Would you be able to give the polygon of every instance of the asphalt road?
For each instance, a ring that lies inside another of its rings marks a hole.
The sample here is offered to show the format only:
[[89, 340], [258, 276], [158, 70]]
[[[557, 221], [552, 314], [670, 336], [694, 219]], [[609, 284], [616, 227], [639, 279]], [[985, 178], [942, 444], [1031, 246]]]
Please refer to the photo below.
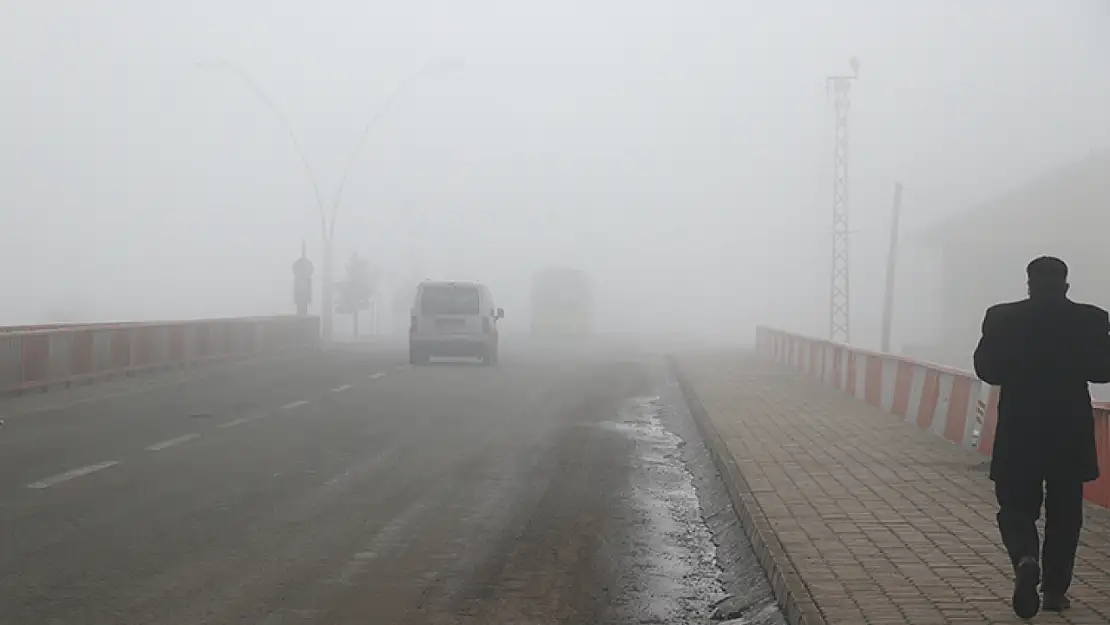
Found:
[[625, 349], [504, 350], [499, 368], [454, 364], [408, 368], [405, 353], [365, 347], [233, 365], [0, 403], [0, 624], [372, 624], [707, 623], [714, 604], [731, 592], [742, 599], [751, 623], [778, 622], [761, 575], [732, 575], [754, 562], [743, 548], [720, 550], [734, 531], [730, 522], [712, 523], [712, 475], [707, 477], [674, 385], [657, 359]]

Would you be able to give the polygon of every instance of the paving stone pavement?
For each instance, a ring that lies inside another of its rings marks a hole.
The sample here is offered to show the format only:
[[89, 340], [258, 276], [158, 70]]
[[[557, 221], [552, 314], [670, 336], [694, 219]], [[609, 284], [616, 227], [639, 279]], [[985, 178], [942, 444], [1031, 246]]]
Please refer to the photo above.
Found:
[[[996, 529], [993, 489], [986, 470], [986, 457], [959, 447], [805, 375], [751, 353], [733, 351], [686, 354], [675, 359], [692, 408], [700, 420], [746, 528], [791, 623], [810, 625], [916, 625], [1021, 623], [1010, 607], [1011, 569]], [[1110, 624], [1110, 511], [1088, 505], [1071, 597], [1075, 606], [1063, 615], [1040, 613], [1035, 623]]]

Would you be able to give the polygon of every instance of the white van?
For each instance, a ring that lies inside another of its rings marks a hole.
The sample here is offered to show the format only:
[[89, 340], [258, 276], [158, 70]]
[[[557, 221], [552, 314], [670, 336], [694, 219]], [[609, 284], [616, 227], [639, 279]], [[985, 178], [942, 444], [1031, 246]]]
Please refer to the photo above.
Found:
[[434, 357], [465, 357], [482, 359], [483, 364], [492, 365], [498, 362], [498, 333], [497, 322], [504, 317], [503, 309], [495, 308], [490, 291], [484, 285], [474, 282], [436, 282], [426, 281], [418, 285], [411, 313], [409, 353], [411, 365], [425, 365]]

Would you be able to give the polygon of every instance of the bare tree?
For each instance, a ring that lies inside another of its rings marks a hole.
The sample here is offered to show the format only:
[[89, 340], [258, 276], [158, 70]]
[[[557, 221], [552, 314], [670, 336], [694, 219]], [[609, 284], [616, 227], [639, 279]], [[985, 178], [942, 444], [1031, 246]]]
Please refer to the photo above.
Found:
[[380, 277], [380, 269], [356, 253], [350, 257], [346, 267], [346, 280], [339, 285], [339, 292], [338, 313], [352, 315], [353, 331], [354, 336], [359, 336], [359, 313], [370, 308], [374, 298]]

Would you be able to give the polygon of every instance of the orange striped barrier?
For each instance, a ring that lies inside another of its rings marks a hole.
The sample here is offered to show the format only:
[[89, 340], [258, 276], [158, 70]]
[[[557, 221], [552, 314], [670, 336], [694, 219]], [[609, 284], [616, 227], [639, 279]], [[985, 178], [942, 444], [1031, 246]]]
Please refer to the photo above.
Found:
[[247, 356], [319, 344], [319, 318], [282, 316], [171, 322], [37, 326], [32, 328], [0, 328], [0, 394], [71, 384], [95, 379], [239, 356]]

